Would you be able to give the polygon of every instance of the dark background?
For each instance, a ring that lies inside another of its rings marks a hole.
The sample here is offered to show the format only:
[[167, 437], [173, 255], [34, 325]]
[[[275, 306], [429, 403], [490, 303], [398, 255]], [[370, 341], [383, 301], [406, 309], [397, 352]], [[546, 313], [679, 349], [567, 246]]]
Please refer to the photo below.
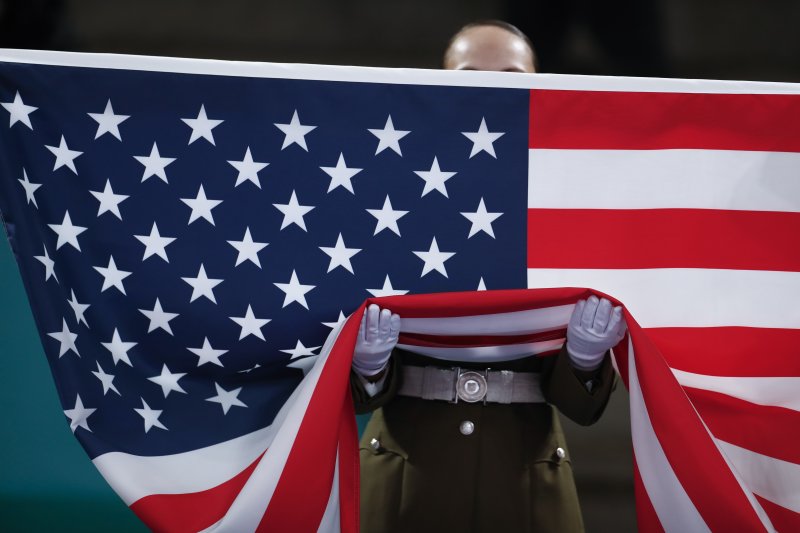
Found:
[[[289, 2], [246, 0], [0, 0], [0, 47], [29, 48], [283, 62], [438, 68], [447, 39], [463, 24], [477, 19], [501, 18], [520, 26], [536, 44], [541, 71], [561, 73], [779, 81], [800, 82], [800, 3], [796, 0], [616, 0], [486, 1], [470, 0], [293, 0]], [[0, 405], [3, 413], [0, 445], [0, 531], [144, 531], [143, 527], [105, 484], [71, 434], [61, 409], [8, 243], [0, 241]], [[565, 422], [588, 531], [635, 531], [627, 393], [620, 386], [601, 422], [588, 429]]]
[[277, 0], [0, 0], [0, 46], [264, 61], [404, 67], [438, 68], [445, 42], [463, 24], [480, 18], [503, 18], [519, 26], [537, 45], [542, 71], [564, 73], [780, 81], [800, 81], [800, 3], [795, 0], [505, 0]]

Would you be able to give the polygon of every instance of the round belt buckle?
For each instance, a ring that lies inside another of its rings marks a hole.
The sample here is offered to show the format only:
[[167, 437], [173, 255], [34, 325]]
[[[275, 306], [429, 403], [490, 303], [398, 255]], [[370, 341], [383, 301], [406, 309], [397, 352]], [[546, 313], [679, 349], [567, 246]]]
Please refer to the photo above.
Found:
[[486, 395], [487, 389], [487, 382], [484, 376], [478, 372], [470, 371], [459, 373], [456, 385], [456, 391], [458, 398], [466, 402], [473, 403], [483, 400]]

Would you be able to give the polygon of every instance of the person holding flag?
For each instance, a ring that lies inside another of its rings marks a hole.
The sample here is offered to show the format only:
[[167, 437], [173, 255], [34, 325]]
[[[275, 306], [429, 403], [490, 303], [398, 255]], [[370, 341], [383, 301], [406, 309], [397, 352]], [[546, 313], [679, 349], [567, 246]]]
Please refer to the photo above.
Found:
[[[576, 304], [570, 318], [563, 347], [544, 354], [521, 353], [486, 346], [487, 339], [476, 339], [475, 345], [488, 350], [466, 348], [442, 361], [422, 346], [398, 348], [402, 317], [372, 303], [362, 319], [353, 358], [351, 382], [357, 413], [375, 411], [361, 439], [361, 528], [366, 533], [377, 531], [583, 531], [583, 524], [566, 444], [554, 407], [579, 424], [590, 425], [600, 418], [616, 382], [608, 351], [624, 337], [626, 329], [621, 310], [606, 299], [593, 296]], [[444, 56], [445, 69], [535, 72], [536, 57], [529, 39], [513, 25], [498, 21], [484, 21], [466, 25], [451, 40]]]

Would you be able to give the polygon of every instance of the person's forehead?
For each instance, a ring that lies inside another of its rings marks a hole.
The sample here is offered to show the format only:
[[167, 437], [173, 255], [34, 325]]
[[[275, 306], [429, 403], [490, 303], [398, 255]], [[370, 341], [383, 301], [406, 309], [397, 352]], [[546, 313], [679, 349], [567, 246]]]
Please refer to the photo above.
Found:
[[492, 25], [482, 25], [469, 28], [461, 32], [454, 41], [453, 45], [482, 47], [493, 46], [507, 46], [527, 50], [528, 47], [524, 39], [506, 29]]
[[500, 27], [487, 25], [469, 28], [461, 32], [453, 41], [448, 54], [449, 61], [449, 68], [485, 70], [519, 70], [526, 71], [532, 64], [532, 52], [524, 39]]

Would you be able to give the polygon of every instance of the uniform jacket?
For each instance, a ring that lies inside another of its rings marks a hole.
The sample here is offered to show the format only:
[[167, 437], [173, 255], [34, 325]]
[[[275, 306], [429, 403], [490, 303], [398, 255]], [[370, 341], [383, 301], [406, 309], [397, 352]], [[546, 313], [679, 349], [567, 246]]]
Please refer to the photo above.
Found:
[[[594, 423], [604, 410], [614, 385], [614, 374], [608, 354], [598, 372], [588, 375], [572, 369], [565, 349], [555, 357], [523, 359], [490, 366], [494, 369], [541, 372], [543, 393], [548, 403], [525, 404], [453, 403], [400, 396], [396, 394], [401, 377], [400, 364], [446, 366], [445, 362], [394, 350], [383, 391], [370, 398], [360, 381], [352, 375], [351, 384], [357, 413], [374, 412], [360, 443], [361, 479], [361, 532], [460, 532], [562, 532], [583, 531], [583, 525], [572, 473], [570, 457], [554, 406], [577, 423], [587, 425]], [[463, 421], [471, 421], [474, 425], [473, 434], [463, 435], [458, 429]], [[463, 368], [484, 369], [486, 365], [454, 363]], [[584, 384], [590, 377], [594, 379], [591, 393]]]

